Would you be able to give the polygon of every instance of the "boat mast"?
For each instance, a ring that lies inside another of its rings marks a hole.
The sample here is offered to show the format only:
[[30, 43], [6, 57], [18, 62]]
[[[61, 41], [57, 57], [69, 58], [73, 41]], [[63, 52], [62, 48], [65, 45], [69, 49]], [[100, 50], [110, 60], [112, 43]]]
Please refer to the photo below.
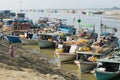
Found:
[[74, 16], [73, 21], [73, 29], [75, 26], [75, 22], [76, 18]]
[[22, 10], [22, 1], [20, 0], [19, 5], [20, 3], [20, 13]]
[[79, 26], [79, 32], [80, 30], [80, 24], [81, 22], [80, 15], [78, 20]]
[[103, 31], [102, 26], [103, 28], [102, 18], [100, 21], [101, 33], [101, 35]]

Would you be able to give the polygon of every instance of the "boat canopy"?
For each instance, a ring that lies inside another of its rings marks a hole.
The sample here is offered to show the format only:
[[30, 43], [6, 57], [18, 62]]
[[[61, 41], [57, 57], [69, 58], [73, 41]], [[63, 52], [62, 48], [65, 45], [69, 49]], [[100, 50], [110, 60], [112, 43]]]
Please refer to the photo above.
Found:
[[17, 22], [24, 23], [29, 22], [27, 23], [32, 23], [32, 20], [30, 19], [17, 19], [13, 20], [13, 22]]
[[87, 27], [95, 27], [95, 24], [80, 24], [80, 26]]
[[12, 25], [13, 19], [3, 19], [4, 25]]

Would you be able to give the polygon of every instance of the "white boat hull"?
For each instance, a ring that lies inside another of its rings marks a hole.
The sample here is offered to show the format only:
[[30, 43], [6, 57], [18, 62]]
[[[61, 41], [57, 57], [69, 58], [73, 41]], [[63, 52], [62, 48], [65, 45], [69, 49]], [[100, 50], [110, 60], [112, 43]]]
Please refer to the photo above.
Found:
[[48, 48], [55, 47], [55, 43], [47, 40], [39, 40], [38, 43], [39, 47], [42, 48]]
[[76, 54], [64, 53], [62, 53], [58, 54], [60, 53], [54, 55], [58, 55], [56, 56], [60, 59], [58, 60], [62, 62], [63, 61], [69, 61], [75, 59], [76, 55]]
[[38, 44], [37, 40], [33, 39], [21, 39], [22, 43], [22, 44], [27, 45], [37, 45]]
[[97, 65], [97, 63], [95, 62], [84, 61], [82, 62], [76, 60], [76, 61], [73, 62], [79, 67], [81, 72], [89, 72], [94, 69]]

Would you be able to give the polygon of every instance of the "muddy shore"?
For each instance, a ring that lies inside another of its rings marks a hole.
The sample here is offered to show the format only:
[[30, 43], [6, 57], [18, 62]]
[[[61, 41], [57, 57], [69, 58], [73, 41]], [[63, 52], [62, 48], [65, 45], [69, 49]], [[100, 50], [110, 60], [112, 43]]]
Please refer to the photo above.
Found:
[[10, 79], [15, 80], [79, 80], [75, 74], [71, 72], [66, 72], [65, 70], [59, 69], [54, 65], [48, 62], [48, 60], [40, 55], [40, 53], [37, 53], [37, 52], [33, 54], [31, 50], [26, 50], [28, 49], [23, 48], [22, 44], [13, 44], [14, 48], [15, 57], [13, 58], [12, 59], [9, 55], [8, 42], [6, 41], [0, 41], [0, 73], [1, 71], [0, 75], [0, 78], [3, 80], [12, 80]]

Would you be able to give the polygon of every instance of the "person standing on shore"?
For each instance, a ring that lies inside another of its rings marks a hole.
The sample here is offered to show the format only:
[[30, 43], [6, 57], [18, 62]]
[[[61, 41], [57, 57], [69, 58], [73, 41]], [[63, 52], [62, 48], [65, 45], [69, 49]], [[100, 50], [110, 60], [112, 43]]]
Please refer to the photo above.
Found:
[[0, 40], [4, 40], [4, 34], [2, 33], [0, 33]]
[[9, 44], [9, 54], [12, 59], [14, 56], [14, 51], [11, 41]]

